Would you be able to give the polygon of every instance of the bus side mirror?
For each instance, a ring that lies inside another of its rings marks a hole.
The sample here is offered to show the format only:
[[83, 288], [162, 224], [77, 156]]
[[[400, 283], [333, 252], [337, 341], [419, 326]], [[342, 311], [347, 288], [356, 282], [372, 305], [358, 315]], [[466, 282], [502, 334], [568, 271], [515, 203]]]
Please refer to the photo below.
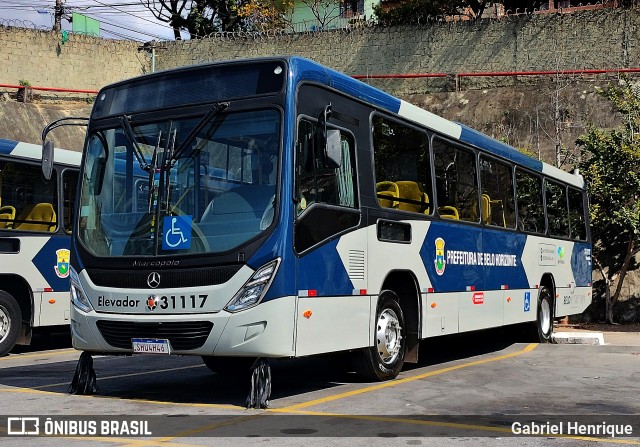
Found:
[[339, 130], [326, 130], [325, 151], [325, 166], [328, 168], [340, 168], [342, 161], [342, 153], [341, 134]]
[[41, 167], [43, 176], [46, 180], [50, 180], [52, 176], [53, 169], [54, 149], [54, 144], [50, 139], [44, 142], [42, 149], [42, 158]]

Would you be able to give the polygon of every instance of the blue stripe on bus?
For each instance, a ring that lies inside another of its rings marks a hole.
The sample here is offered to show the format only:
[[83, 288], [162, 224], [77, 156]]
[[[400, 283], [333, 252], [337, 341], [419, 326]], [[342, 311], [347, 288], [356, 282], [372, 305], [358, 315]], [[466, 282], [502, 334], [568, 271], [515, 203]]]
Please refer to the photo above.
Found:
[[572, 270], [576, 285], [579, 287], [586, 287], [591, 285], [592, 281], [591, 245], [587, 243], [575, 243], [573, 249], [571, 263]]
[[2, 154], [9, 155], [15, 148], [18, 144], [18, 142], [10, 140], [2, 139], [0, 137], [0, 154]]
[[[53, 236], [49, 239], [32, 260], [34, 265], [52, 289], [57, 292], [69, 291], [70, 286], [69, 281], [69, 277], [63, 278], [59, 277], [56, 273], [57, 261], [57, 256], [56, 251], [63, 249], [68, 249], [70, 244], [70, 236]], [[69, 263], [69, 258], [65, 260]]]
[[[511, 288], [529, 288], [529, 283], [521, 259], [526, 240], [525, 235], [495, 231], [447, 222], [434, 221], [430, 227], [420, 252], [424, 264], [435, 292], [451, 292], [464, 291], [473, 286], [477, 290], [500, 290], [502, 285], [506, 284]], [[437, 264], [436, 239], [441, 239], [440, 243], [444, 257], [441, 264]], [[515, 255], [514, 265], [499, 265], [501, 261], [512, 260]]]
[[536, 171], [542, 172], [543, 166], [542, 162], [534, 159], [523, 154], [514, 148], [479, 132], [467, 126], [460, 124], [462, 131], [460, 140], [481, 148], [484, 148], [498, 155]]

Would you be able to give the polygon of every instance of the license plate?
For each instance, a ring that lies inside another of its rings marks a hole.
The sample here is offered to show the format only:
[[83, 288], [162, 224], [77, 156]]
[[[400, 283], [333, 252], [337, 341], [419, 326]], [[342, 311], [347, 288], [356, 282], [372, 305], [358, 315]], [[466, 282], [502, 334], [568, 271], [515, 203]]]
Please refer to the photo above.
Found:
[[170, 354], [170, 344], [168, 339], [147, 339], [133, 338], [132, 341], [133, 352], [143, 354]]

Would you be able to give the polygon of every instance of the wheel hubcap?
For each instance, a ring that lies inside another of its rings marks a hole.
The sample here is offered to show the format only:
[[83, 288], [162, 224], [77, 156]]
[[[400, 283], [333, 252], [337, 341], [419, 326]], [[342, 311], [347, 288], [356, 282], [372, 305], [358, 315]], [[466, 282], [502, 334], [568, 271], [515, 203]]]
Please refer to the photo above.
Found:
[[377, 341], [377, 349], [382, 362], [388, 365], [393, 363], [398, 357], [400, 353], [402, 336], [398, 317], [394, 311], [390, 309], [386, 309], [378, 316], [376, 337]]
[[11, 320], [7, 311], [3, 306], [0, 306], [0, 342], [4, 341], [4, 339], [8, 336], [11, 325]]
[[540, 310], [540, 326], [543, 334], [547, 335], [550, 333], [551, 325], [551, 313], [549, 301], [545, 299], [541, 301]]

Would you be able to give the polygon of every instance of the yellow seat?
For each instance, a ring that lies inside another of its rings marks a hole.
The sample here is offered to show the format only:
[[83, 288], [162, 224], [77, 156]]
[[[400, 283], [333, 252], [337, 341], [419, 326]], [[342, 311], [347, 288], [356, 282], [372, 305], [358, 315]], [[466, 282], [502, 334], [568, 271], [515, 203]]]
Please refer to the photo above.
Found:
[[16, 219], [17, 222], [14, 228], [19, 230], [30, 231], [36, 231], [51, 232], [55, 231], [56, 225], [56, 214], [52, 204], [48, 203], [40, 203], [26, 207], [21, 214], [20, 218]]
[[11, 228], [12, 225], [15, 218], [15, 207], [7, 205], [0, 207], [0, 229], [7, 228]]
[[481, 208], [482, 222], [486, 224], [491, 224], [491, 201], [490, 197], [486, 194], [482, 194], [481, 199]]
[[406, 211], [428, 214], [430, 214], [429, 199], [428, 195], [424, 193], [417, 182], [413, 181], [397, 181], [396, 184], [398, 188], [400, 199], [405, 199], [408, 201], [399, 201], [398, 209]]
[[441, 206], [438, 208], [438, 212], [440, 216], [440, 217], [450, 219], [459, 219], [459, 214], [457, 208], [456, 208], [452, 206]]
[[388, 181], [381, 181], [376, 184], [376, 193], [379, 205], [385, 208], [397, 208], [399, 203], [396, 199], [399, 197], [399, 193], [398, 186], [394, 182]]

